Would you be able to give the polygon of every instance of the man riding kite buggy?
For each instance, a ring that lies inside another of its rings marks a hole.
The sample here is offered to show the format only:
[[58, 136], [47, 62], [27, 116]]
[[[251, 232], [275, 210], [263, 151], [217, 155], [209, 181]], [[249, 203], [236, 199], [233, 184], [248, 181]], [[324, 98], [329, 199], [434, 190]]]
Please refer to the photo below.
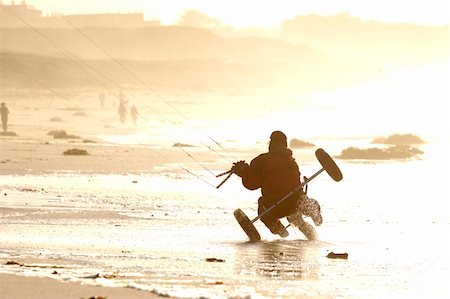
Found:
[[[276, 205], [279, 200], [301, 185], [301, 174], [298, 166], [292, 155], [292, 150], [287, 147], [287, 139], [285, 134], [280, 131], [274, 131], [270, 136], [268, 152], [258, 156], [251, 161], [250, 165], [242, 161], [236, 162], [230, 171], [242, 178], [242, 183], [248, 190], [254, 190], [261, 188], [262, 195], [258, 201], [258, 215], [262, 215], [260, 219], [270, 230], [273, 234], [277, 234], [284, 238], [290, 235], [279, 219], [286, 217], [291, 224], [297, 227], [310, 239], [316, 239], [316, 234], [314, 228], [309, 224], [303, 220], [302, 214], [311, 217], [316, 225], [320, 225], [322, 221], [319, 204], [313, 199], [307, 197], [302, 188], [293, 193], [280, 203]], [[268, 213], [263, 214], [266, 210], [275, 205]]]

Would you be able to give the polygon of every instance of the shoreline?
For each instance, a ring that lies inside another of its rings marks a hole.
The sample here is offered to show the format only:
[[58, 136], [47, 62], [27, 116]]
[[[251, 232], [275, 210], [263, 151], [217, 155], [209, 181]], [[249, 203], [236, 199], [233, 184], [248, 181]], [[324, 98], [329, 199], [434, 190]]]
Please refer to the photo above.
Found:
[[31, 277], [8, 274], [0, 274], [0, 298], [16, 299], [31, 298], [36, 298], [36, 295], [43, 299], [58, 299], [63, 298], [67, 299], [94, 298], [102, 298], [115, 299], [126, 298], [133, 299], [170, 297], [164, 294], [158, 294], [147, 291], [139, 290], [128, 287], [113, 287], [91, 286], [76, 282], [65, 282], [50, 278], [38, 277]]
[[36, 296], [45, 299], [57, 299], [64, 298], [68, 299], [93, 298], [105, 298], [112, 299], [126, 298], [133, 299], [169, 297], [164, 294], [158, 294], [146, 291], [134, 289], [130, 287], [112, 287], [92, 286], [86, 285], [76, 282], [65, 282], [50, 278], [21, 276], [12, 274], [0, 274], [0, 298], [16, 299], [23, 298], [36, 298]]

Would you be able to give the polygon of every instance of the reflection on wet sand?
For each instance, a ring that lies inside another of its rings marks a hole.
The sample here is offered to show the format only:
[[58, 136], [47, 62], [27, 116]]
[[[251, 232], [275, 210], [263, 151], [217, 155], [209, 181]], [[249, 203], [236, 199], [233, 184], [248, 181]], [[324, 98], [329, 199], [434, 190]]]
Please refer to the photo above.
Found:
[[237, 246], [239, 250], [237, 255], [236, 264], [236, 273], [243, 275], [253, 275], [255, 274], [276, 279], [285, 280], [299, 279], [304, 280], [317, 280], [319, 276], [319, 264], [318, 260], [320, 248], [318, 241], [296, 240], [276, 240], [272, 241], [252, 243], [250, 242], [244, 243], [240, 246]]

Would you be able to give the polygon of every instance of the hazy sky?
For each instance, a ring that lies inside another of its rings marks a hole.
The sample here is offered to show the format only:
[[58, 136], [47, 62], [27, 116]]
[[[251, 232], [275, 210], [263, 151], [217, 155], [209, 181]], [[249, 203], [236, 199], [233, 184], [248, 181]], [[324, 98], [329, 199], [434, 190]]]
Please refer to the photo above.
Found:
[[[170, 24], [175, 23], [181, 14], [188, 9], [193, 9], [223, 20], [225, 24], [237, 27], [271, 27], [280, 24], [283, 20], [292, 18], [296, 15], [302, 15], [314, 13], [327, 15], [345, 12], [366, 19], [374, 19], [389, 22], [402, 22], [439, 25], [450, 23], [450, 0], [444, 0], [302, 0], [158, 0], [29, 0], [26, 2], [47, 13], [55, 11], [67, 14], [83, 13], [116, 12], [143, 12], [146, 19], [158, 19], [164, 24]], [[10, 3], [11, 0], [4, 0], [3, 3]], [[20, 0], [15, 0], [18, 4]]]

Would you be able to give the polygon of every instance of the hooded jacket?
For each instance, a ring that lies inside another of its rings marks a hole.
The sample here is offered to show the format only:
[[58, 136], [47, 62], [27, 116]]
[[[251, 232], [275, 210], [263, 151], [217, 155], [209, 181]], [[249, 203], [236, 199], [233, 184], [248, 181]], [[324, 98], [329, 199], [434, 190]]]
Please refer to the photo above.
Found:
[[250, 164], [242, 174], [242, 182], [245, 187], [250, 190], [255, 190], [261, 187], [261, 192], [263, 197], [263, 201], [268, 204], [273, 204], [293, 190], [301, 184], [300, 178], [301, 176], [298, 165], [292, 155], [292, 151], [287, 148], [270, 148], [268, 152], [260, 155], [253, 159]]

